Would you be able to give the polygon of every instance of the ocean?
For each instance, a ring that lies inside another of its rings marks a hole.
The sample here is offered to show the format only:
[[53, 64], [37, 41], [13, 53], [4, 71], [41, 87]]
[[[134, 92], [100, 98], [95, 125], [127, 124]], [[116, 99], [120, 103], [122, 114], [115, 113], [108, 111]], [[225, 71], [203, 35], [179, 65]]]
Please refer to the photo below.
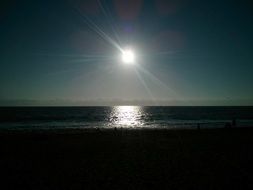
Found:
[[226, 123], [231, 122], [234, 118], [238, 127], [253, 126], [253, 107], [206, 107], [160, 106], [122, 106], [104, 107], [99, 107], [0, 107], [0, 129], [22, 130], [29, 129], [77, 129], [100, 128], [127, 128], [131, 129], [154, 128], [179, 129], [191, 129], [196, 128], [199, 124], [201, 128], [219, 128], [224, 127]]

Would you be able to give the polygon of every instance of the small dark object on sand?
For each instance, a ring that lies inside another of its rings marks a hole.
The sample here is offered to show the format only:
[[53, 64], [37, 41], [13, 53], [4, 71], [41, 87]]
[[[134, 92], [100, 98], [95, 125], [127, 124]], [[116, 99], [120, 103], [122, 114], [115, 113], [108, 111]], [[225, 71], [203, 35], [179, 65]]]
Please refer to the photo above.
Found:
[[231, 128], [231, 123], [230, 122], [226, 122], [225, 124], [225, 128]]
[[98, 126], [96, 129], [97, 132], [101, 132], [101, 130]]

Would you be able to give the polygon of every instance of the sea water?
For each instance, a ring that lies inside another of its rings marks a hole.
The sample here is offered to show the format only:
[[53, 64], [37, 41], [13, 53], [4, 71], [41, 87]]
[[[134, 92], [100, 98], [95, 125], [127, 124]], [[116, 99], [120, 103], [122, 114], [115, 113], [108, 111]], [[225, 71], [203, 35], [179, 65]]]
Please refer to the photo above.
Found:
[[57, 129], [74, 128], [78, 129], [99, 128], [127, 128], [131, 129], [154, 128], [178, 129], [185, 128], [193, 129], [200, 125], [201, 128], [217, 128], [224, 127], [226, 123], [231, 123], [234, 118], [238, 127], [247, 126], [253, 126], [253, 107], [201, 107], [165, 106], [120, 106], [104, 107], [100, 107], [0, 107], [0, 129]]

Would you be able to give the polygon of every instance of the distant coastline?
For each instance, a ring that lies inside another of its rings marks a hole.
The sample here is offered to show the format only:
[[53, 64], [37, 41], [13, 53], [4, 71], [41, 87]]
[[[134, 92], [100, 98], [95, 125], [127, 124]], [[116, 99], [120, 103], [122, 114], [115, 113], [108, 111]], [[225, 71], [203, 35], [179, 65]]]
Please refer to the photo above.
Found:
[[45, 100], [25, 99], [0, 99], [0, 107], [6, 107], [13, 106], [11, 107], [19, 106], [21, 107], [32, 106], [36, 107], [41, 106], [47, 107], [48, 106], [63, 106], [61, 107], [70, 106], [68, 107], [75, 106], [116, 106], [120, 105], [121, 106], [125, 105], [134, 106], [253, 106], [253, 99], [230, 99], [232, 100], [224, 99], [219, 99], [203, 100], [199, 99], [179, 100], [159, 100], [155, 101], [151, 100], [131, 100], [117, 99], [105, 100], [101, 99], [87, 100], [79, 100], [57, 99]]

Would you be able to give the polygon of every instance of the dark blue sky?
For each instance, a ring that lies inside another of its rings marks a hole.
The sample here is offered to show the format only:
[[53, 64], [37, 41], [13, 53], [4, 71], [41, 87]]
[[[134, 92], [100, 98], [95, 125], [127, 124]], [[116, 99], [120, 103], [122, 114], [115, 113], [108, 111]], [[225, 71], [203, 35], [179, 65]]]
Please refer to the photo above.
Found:
[[[132, 0], [105, 1], [59, 0], [37, 0], [9, 1], [0, 2], [0, 104], [5, 105], [35, 104], [42, 105], [53, 105], [60, 104], [65, 105], [136, 104], [201, 105], [253, 105], [253, 53], [253, 6], [251, 1], [185, 0], [152, 0], [148, 1]], [[127, 66], [121, 63], [120, 57], [121, 53], [116, 46], [123, 48], [130, 46], [136, 51], [136, 64]]]

